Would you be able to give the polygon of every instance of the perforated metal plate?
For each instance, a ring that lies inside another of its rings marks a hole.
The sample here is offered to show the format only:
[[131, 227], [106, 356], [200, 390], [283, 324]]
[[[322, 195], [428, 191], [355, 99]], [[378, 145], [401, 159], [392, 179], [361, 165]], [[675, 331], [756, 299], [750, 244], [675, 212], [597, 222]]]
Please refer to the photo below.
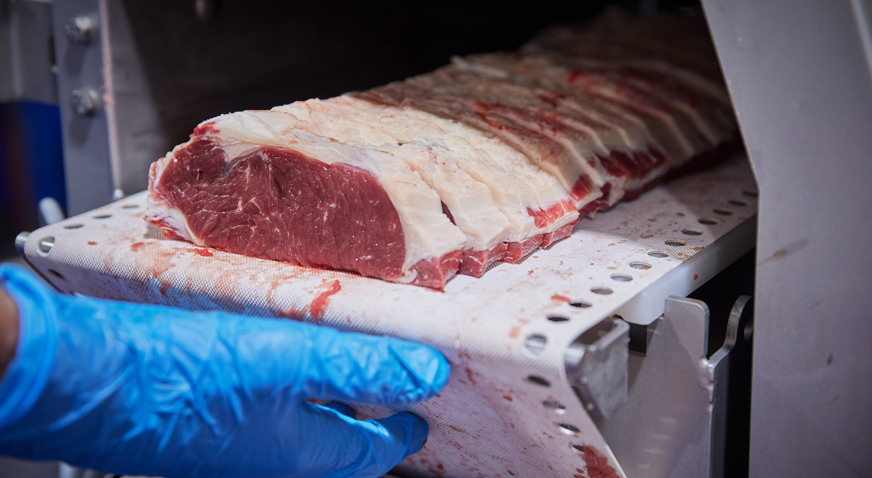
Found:
[[[604, 319], [618, 314], [631, 323], [648, 324], [662, 314], [667, 295], [686, 295], [754, 246], [756, 187], [746, 159], [737, 158], [710, 170], [683, 177], [580, 223], [571, 237], [516, 264], [499, 264], [479, 279], [461, 276], [451, 281], [443, 292], [369, 279], [342, 272], [315, 270], [227, 253], [162, 238], [159, 232], [143, 220], [144, 192], [33, 232], [24, 246], [30, 263], [61, 291], [109, 298], [174, 305], [191, 309], [222, 309], [263, 316], [286, 317], [343, 329], [395, 336], [430, 344], [442, 351], [452, 364], [452, 377], [446, 389], [435, 399], [409, 408], [432, 424], [426, 449], [405, 461], [400, 470], [415, 476], [624, 476], [619, 465], [568, 383], [563, 354], [574, 339]], [[385, 416], [390, 410], [360, 409], [363, 415]]]

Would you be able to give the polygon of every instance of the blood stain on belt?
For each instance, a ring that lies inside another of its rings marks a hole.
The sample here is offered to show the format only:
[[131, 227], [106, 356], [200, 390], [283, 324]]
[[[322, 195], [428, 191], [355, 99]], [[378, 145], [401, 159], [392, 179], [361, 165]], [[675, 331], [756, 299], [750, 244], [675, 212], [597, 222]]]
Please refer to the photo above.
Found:
[[616, 478], [620, 476], [613, 467], [609, 464], [608, 458], [591, 445], [584, 445], [584, 456], [587, 467], [588, 475], [591, 478]]
[[162, 280], [158, 286], [158, 290], [160, 294], [166, 297], [167, 295], [167, 289], [172, 287], [172, 283], [168, 282], [169, 281]]
[[561, 295], [557, 294], [552, 294], [551, 299], [555, 301], [560, 301], [568, 303], [572, 301], [568, 297]]
[[338, 280], [334, 280], [328, 289], [322, 292], [311, 302], [310, 311], [313, 318], [320, 318], [324, 315], [330, 296], [340, 291], [341, 290], [341, 286]]

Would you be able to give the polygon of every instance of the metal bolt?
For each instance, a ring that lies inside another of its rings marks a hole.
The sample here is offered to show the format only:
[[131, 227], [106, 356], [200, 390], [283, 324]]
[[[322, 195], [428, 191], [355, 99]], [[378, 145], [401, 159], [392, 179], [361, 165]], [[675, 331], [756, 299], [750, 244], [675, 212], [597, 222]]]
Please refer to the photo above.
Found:
[[749, 341], [752, 338], [753, 334], [753, 325], [751, 324], [746, 324], [743, 330], [743, 334], [744, 338], [745, 341]]
[[64, 25], [64, 32], [69, 41], [76, 44], [85, 45], [89, 44], [92, 39], [92, 34], [95, 27], [95, 23], [93, 19], [87, 16], [77, 16], [67, 20]]
[[55, 241], [55, 236], [48, 236], [48, 237], [41, 238], [37, 244], [37, 249], [44, 254], [48, 254], [52, 249], [54, 245]]
[[23, 255], [25, 252], [25, 248], [30, 232], [25, 231], [18, 234], [15, 239], [15, 247], [18, 253]]
[[99, 95], [94, 89], [85, 87], [74, 90], [70, 96], [70, 102], [73, 109], [79, 116], [89, 116], [94, 114], [100, 105], [100, 99]]

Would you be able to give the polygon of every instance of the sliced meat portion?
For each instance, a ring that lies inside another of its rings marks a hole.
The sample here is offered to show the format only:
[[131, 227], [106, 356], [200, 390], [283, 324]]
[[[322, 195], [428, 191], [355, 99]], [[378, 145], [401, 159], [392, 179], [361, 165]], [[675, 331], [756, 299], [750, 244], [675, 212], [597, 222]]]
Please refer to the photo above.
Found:
[[[635, 191], [663, 176], [667, 171], [665, 159], [648, 140], [644, 130], [624, 123], [622, 127], [615, 124], [622, 121], [606, 111], [598, 111], [594, 105], [563, 104], [556, 98], [522, 83], [478, 74], [467, 69], [454, 67], [440, 69], [433, 73], [414, 78], [409, 81], [458, 98], [469, 98], [487, 107], [489, 113], [511, 118], [529, 129], [545, 133], [568, 149], [581, 164], [584, 173], [604, 195], [592, 205], [599, 209], [609, 208], [621, 200], [627, 190]], [[593, 211], [592, 207], [582, 206], [582, 211]]]
[[439, 196], [407, 164], [386, 153], [331, 141], [300, 130], [281, 130], [275, 126], [285, 115], [278, 112], [242, 112], [221, 116], [198, 127], [191, 139], [151, 166], [148, 219], [170, 234], [198, 244], [247, 255], [285, 261], [302, 265], [352, 271], [386, 280], [440, 288], [456, 273], [467, 237], [445, 217]]
[[715, 145], [734, 134], [735, 124], [732, 118], [722, 114], [723, 108], [718, 108], [716, 102], [703, 102], [697, 92], [666, 75], [646, 71], [630, 67], [614, 68], [603, 67], [599, 62], [579, 61], [567, 62], [572, 69], [569, 75], [574, 75], [574, 80], [582, 79], [591, 76], [620, 85], [633, 93], [645, 95], [654, 100], [649, 103], [688, 119], [693, 123], [694, 127], [710, 145]]
[[729, 108], [716, 102], [700, 100], [703, 93], [677, 79], [662, 74], [641, 69], [593, 66], [587, 61], [559, 61], [547, 56], [538, 55], [493, 54], [476, 56], [456, 61], [462, 68], [500, 77], [510, 77], [513, 81], [538, 84], [555, 91], [555, 98], [582, 98], [615, 111], [623, 111], [625, 118], [644, 123], [650, 133], [662, 147], [670, 167], [678, 166], [695, 156], [710, 150], [736, 136], [736, 126]]
[[[542, 128], [530, 128], [524, 116], [527, 111], [517, 111], [518, 115], [506, 115], [496, 110], [501, 106], [439, 92], [407, 81], [388, 85], [355, 95], [360, 98], [384, 105], [414, 108], [473, 127], [496, 137], [523, 153], [531, 163], [552, 174], [568, 191], [573, 201], [573, 209], [580, 210], [600, 197], [601, 193], [587, 173], [586, 160], [580, 159], [577, 154]], [[594, 152], [584, 152], [594, 159]]]
[[[330, 108], [328, 102], [311, 100], [276, 108], [272, 111], [286, 114], [272, 122], [284, 129], [300, 129], [339, 142], [355, 145], [388, 154], [405, 163], [420, 175], [421, 179], [440, 196], [446, 216], [465, 234], [467, 240], [464, 249], [464, 257], [477, 258], [507, 241], [513, 225], [497, 205], [488, 187], [475, 179], [461, 169], [443, 152], [429, 145], [416, 142], [404, 142], [372, 140], [379, 132], [367, 131], [371, 127], [349, 121], [347, 115], [342, 114], [335, 108]], [[467, 260], [461, 262], [461, 270], [467, 272], [473, 269], [463, 265]], [[312, 108], [308, 103], [317, 103], [318, 107]]]
[[327, 99], [302, 101], [264, 111], [248, 111], [224, 115], [199, 125], [190, 140], [151, 166], [149, 219], [171, 236], [233, 252], [311, 266], [352, 271], [385, 280], [441, 288], [456, 273], [481, 276], [493, 262], [517, 262], [535, 250], [569, 236], [579, 218], [632, 199], [665, 178], [704, 163], [699, 158], [716, 158], [737, 136], [737, 126], [704, 22], [668, 16], [633, 17], [619, 11], [611, 11], [584, 28], [560, 27], [548, 29], [515, 53], [493, 53], [453, 59], [452, 64], [435, 71], [370, 90]]
[[[294, 116], [302, 127], [319, 135], [342, 141], [361, 141], [372, 147], [397, 149], [401, 154], [443, 198], [449, 212], [459, 227], [472, 239], [465, 251], [460, 273], [479, 277], [491, 263], [498, 261], [515, 262], [539, 246], [545, 246], [568, 235], [578, 216], [567, 193], [553, 177], [527, 162], [523, 155], [475, 129], [419, 111], [378, 105], [348, 96], [324, 100], [311, 100], [274, 108]], [[494, 219], [478, 219], [488, 215], [499, 216], [508, 224], [496, 235], [488, 235], [486, 240], [467, 231], [481, 228]], [[460, 221], [459, 214], [469, 216], [468, 220]], [[447, 199], [459, 195], [463, 201]], [[492, 204], [497, 208], [496, 212], [488, 210]], [[408, 154], [410, 149], [418, 154]]]
[[654, 60], [670, 65], [670, 69], [679, 69], [693, 72], [721, 85], [719, 89], [725, 92], [719, 64], [706, 23], [698, 18], [664, 14], [635, 16], [620, 8], [611, 8], [593, 21], [583, 25], [565, 25], [546, 29], [522, 47], [521, 52], [562, 56], [569, 58], [597, 59], [613, 63], [641, 59]]

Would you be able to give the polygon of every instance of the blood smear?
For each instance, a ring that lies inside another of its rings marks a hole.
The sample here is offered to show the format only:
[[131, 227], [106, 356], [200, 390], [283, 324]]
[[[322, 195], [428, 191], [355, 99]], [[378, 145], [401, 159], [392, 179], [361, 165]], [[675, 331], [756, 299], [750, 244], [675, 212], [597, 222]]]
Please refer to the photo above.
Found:
[[338, 280], [334, 280], [329, 289], [319, 294], [312, 302], [310, 306], [310, 311], [313, 318], [319, 318], [323, 317], [330, 296], [340, 291], [341, 290], [341, 286]]

